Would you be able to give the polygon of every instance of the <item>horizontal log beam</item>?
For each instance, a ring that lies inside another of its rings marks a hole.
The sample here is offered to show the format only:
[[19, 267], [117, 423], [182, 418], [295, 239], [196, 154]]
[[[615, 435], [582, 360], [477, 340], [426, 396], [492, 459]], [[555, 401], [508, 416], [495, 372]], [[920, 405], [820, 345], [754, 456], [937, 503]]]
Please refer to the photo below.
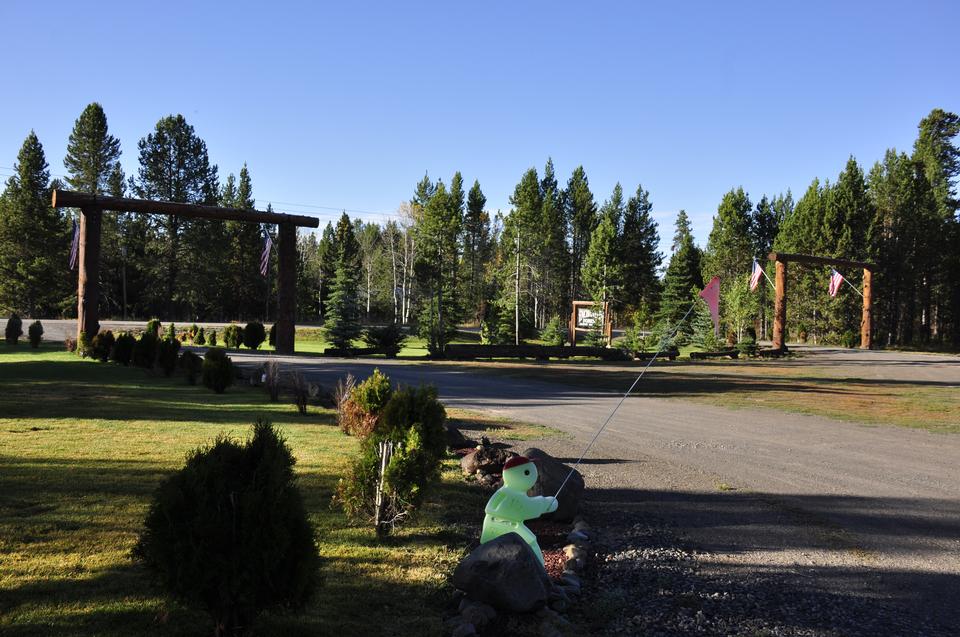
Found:
[[854, 268], [859, 269], [874, 270], [877, 266], [872, 263], [835, 258], [831, 258], [808, 255], [777, 252], [771, 252], [768, 256], [768, 260], [782, 263], [793, 262], [814, 265], [842, 267]]
[[319, 218], [232, 208], [136, 199], [102, 196], [57, 189], [53, 191], [52, 204], [54, 208], [67, 207], [106, 210], [118, 212], [174, 215], [184, 217], [275, 224], [289, 223], [295, 226], [319, 228]]

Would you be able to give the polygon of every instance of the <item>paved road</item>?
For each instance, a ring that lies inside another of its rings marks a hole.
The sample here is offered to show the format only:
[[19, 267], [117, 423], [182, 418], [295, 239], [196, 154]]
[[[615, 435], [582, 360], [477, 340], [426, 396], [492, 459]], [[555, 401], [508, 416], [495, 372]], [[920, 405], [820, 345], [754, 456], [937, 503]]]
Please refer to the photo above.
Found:
[[[733, 410], [674, 399], [630, 397], [609, 425], [583, 469], [590, 486], [614, 495], [625, 489], [656, 505], [657, 511], [677, 521], [697, 541], [725, 564], [801, 569], [805, 568], [825, 586], [856, 587], [862, 594], [905, 598], [915, 605], [957, 615], [960, 607], [960, 436], [893, 427], [867, 426], [820, 417], [755, 409]], [[560, 452], [574, 457], [620, 398], [604, 391], [471, 372], [468, 367], [292, 357], [283, 360], [328, 386], [349, 372], [362, 379], [377, 365], [398, 383], [435, 383], [446, 404], [555, 427], [575, 437]], [[789, 364], [822, 367], [842, 376], [960, 384], [960, 357], [903, 353], [813, 349]], [[263, 357], [240, 353], [238, 361], [255, 362]]]

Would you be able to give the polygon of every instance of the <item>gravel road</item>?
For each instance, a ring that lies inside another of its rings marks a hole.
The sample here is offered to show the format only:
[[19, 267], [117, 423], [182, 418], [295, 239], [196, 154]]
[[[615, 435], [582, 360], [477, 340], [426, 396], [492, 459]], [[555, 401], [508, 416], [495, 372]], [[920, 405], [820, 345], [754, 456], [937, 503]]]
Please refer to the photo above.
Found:
[[[712, 581], [778, 581], [804, 595], [830, 596], [837, 608], [858, 608], [849, 600], [859, 600], [873, 617], [916, 617], [915, 624], [898, 622], [889, 634], [905, 634], [903, 626], [916, 625], [916, 634], [937, 634], [960, 621], [960, 436], [891, 427], [873, 427], [819, 417], [757, 409], [733, 410], [675, 399], [629, 397], [585, 461], [583, 470], [598, 517], [631, 513], [632, 521], [656, 519], [673, 526], [699, 553], [698, 572], [709, 573]], [[379, 365], [393, 380], [404, 384], [433, 383], [447, 405], [550, 426], [572, 435], [570, 440], [542, 442], [549, 452], [573, 460], [620, 398], [611, 393], [537, 381], [474, 373], [466, 367], [391, 361], [368, 362], [291, 356], [284, 361], [329, 387], [347, 372], [363, 378]], [[929, 376], [960, 381], [960, 361], [956, 357], [880, 352], [823, 350], [808, 351], [807, 357], [790, 363], [833, 366], [850, 376], [867, 375], [921, 380]], [[234, 356], [239, 363], [256, 363], [265, 357], [243, 353]], [[848, 631], [782, 634], [853, 634]]]

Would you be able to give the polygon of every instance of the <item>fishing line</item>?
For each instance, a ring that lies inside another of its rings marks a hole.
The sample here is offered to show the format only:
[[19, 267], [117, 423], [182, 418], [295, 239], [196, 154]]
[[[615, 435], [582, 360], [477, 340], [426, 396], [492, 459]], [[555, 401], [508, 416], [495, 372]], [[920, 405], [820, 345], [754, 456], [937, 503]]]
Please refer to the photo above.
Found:
[[604, 429], [618, 411], [620, 407], [636, 386], [649, 368], [666, 347], [666, 344], [670, 342], [676, 334], [698, 301], [695, 300], [684, 315], [677, 324], [670, 336], [662, 341], [660, 347], [641, 372], [630, 387], [622, 397], [597, 431], [593, 438], [582, 453], [558, 489], [554, 497], [555, 499], [562, 490], [567, 482]]

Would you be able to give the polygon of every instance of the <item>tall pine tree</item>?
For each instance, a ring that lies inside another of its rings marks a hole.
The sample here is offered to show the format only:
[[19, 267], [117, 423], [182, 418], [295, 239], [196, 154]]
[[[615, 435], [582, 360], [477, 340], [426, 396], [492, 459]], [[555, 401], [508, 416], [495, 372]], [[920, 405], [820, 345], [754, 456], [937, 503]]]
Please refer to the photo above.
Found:
[[627, 310], [636, 311], [643, 310], [644, 315], [657, 310], [659, 302], [660, 284], [657, 274], [664, 258], [659, 251], [659, 236], [657, 223], [652, 218], [652, 205], [649, 199], [649, 192], [638, 185], [635, 195], [628, 200], [622, 227], [622, 234], [619, 259], [623, 269], [623, 290], [621, 296], [623, 304]]
[[359, 245], [354, 233], [354, 227], [345, 211], [338, 222], [335, 232], [335, 271], [324, 324], [325, 337], [338, 348], [347, 349], [352, 348], [352, 342], [361, 334], [360, 319], [360, 308], [358, 296], [359, 262]]

